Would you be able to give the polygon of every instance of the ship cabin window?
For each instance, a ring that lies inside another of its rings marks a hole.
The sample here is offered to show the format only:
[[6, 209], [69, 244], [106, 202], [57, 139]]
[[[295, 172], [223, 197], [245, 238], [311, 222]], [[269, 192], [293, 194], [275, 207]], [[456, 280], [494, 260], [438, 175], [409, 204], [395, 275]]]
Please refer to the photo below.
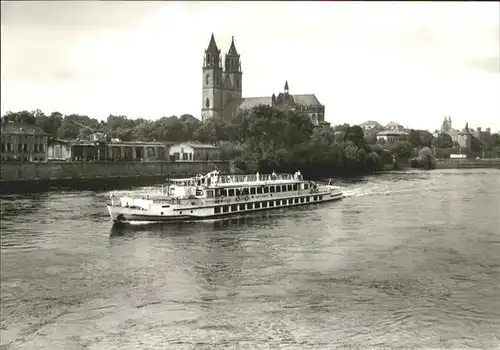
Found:
[[258, 202], [256, 203], [255, 204], [255, 209], [259, 209], [260, 207], [260, 203]]
[[297, 191], [298, 190], [298, 186], [299, 185], [295, 184], [293, 186], [293, 191]]
[[288, 185], [288, 191], [292, 191], [293, 190], [292, 185]]
[[235, 190], [233, 189], [229, 189], [228, 192], [228, 196], [230, 196], [231, 197], [235, 195]]
[[304, 197], [301, 197], [300, 200], [301, 203], [304, 203], [305, 201]]
[[319, 200], [322, 200], [322, 196], [319, 196]]
[[295, 198], [294, 200], [295, 204], [298, 204], [299, 202], [299, 198]]
[[274, 201], [269, 201], [269, 207], [274, 207]]
[[267, 207], [267, 202], [262, 202], [262, 207], [265, 208]]
[[250, 194], [255, 195], [256, 193], [256, 189], [257, 188], [253, 187], [251, 188], [250, 189]]
[[288, 202], [289, 205], [293, 204], [293, 199], [289, 199]]
[[214, 191], [212, 190], [207, 190], [206, 192], [207, 198], [213, 198], [214, 196]]
[[214, 213], [217, 214], [221, 212], [221, 207], [214, 207]]
[[314, 196], [313, 199], [315, 201], [317, 201], [318, 197], [317, 199], [317, 196]]
[[279, 186], [276, 186], [276, 192], [281, 192], [281, 186], [277, 185]]
[[221, 196], [226, 197], [227, 195], [227, 190], [225, 189], [221, 189], [220, 194]]
[[257, 194], [262, 194], [263, 192], [262, 191], [262, 187], [258, 187], [257, 190]]
[[245, 210], [245, 204], [239, 204], [239, 210]]
[[287, 186], [286, 185], [282, 185], [281, 188], [282, 192], [286, 192], [287, 190]]
[[223, 212], [225, 213], [229, 212], [229, 206], [223, 206]]
[[306, 202], [310, 202], [310, 197], [308, 197], [310, 196], [306, 197]]
[[231, 212], [234, 212], [238, 210], [238, 206], [236, 205], [231, 205]]
[[263, 188], [263, 192], [265, 193], [269, 193], [269, 188], [270, 187], [266, 186]]
[[307, 184], [304, 184], [304, 188], [305, 190], [309, 189], [309, 184], [305, 183]]
[[[270, 193], [275, 193], [275, 186], [270, 186]], [[279, 189], [279, 186], [278, 187]]]
[[253, 209], [253, 203], [247, 203], [247, 209]]

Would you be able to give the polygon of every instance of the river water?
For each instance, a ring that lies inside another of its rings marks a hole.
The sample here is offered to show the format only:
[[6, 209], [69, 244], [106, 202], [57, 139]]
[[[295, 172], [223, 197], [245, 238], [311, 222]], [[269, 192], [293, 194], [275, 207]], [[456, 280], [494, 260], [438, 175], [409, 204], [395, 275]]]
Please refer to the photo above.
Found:
[[138, 349], [293, 348], [297, 349], [467, 347], [500, 348], [500, 170], [487, 170], [450, 170], [395, 172], [344, 182], [346, 198], [342, 201], [272, 212], [230, 222], [136, 227], [113, 229], [105, 208], [107, 192], [53, 192], [40, 194], [3, 196], [1, 203], [1, 349]]

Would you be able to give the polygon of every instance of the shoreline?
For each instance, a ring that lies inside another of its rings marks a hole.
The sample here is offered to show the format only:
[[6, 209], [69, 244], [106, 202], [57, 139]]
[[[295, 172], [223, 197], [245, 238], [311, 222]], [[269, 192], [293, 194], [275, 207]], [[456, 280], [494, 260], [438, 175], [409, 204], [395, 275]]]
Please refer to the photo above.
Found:
[[54, 188], [68, 187], [73, 188], [91, 187], [96, 188], [105, 188], [117, 185], [157, 183], [159, 179], [165, 179], [171, 177], [178, 177], [193, 176], [200, 173], [206, 173], [216, 168], [223, 172], [231, 172], [232, 166], [229, 161], [197, 161], [195, 162], [58, 162], [36, 163], [2, 163], [0, 170], [0, 193], [36, 192]]
[[500, 161], [499, 157], [494, 159], [477, 159], [479, 160], [473, 159], [436, 159], [436, 169], [470, 169], [477, 168], [475, 169], [488, 168], [493, 168], [500, 169]]

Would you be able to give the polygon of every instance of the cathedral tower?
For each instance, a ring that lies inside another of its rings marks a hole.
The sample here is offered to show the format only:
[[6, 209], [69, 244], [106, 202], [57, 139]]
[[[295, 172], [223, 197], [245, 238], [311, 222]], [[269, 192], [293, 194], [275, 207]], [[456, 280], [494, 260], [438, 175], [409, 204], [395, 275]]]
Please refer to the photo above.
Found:
[[223, 72], [220, 51], [217, 47], [213, 33], [212, 34], [208, 47], [205, 51], [204, 64], [203, 63], [202, 102], [202, 111], [201, 116], [203, 121], [210, 118], [220, 119], [222, 117], [223, 105], [223, 94], [224, 90], [223, 81]]
[[233, 35], [229, 50], [225, 57], [225, 75], [230, 78], [231, 84], [231, 90], [226, 92], [229, 96], [228, 100], [238, 99], [242, 97], [242, 74], [240, 56], [237, 51], [234, 42], [234, 37]]

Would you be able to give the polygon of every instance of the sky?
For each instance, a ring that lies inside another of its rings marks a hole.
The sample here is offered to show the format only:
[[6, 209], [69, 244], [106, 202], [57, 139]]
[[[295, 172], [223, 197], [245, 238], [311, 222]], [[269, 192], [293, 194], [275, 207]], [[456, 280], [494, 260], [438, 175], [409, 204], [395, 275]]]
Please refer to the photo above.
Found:
[[1, 2], [1, 112], [40, 109], [48, 114], [55, 110], [65, 114], [77, 113], [104, 120], [109, 114], [156, 119], [165, 116], [188, 114], [200, 118], [202, 105], [202, 70], [203, 56], [212, 32], [222, 53], [227, 53], [233, 35], [242, 63], [244, 97], [266, 96], [283, 91], [287, 79], [291, 94], [314, 93], [325, 106], [325, 119], [335, 125], [343, 123], [357, 124], [373, 119], [385, 125], [392, 120], [410, 128], [434, 130], [440, 128], [444, 115], [452, 118], [454, 128], [462, 129], [468, 121], [470, 127], [491, 127], [493, 131], [500, 130], [500, 6], [498, 2], [190, 2], [49, 1]]

